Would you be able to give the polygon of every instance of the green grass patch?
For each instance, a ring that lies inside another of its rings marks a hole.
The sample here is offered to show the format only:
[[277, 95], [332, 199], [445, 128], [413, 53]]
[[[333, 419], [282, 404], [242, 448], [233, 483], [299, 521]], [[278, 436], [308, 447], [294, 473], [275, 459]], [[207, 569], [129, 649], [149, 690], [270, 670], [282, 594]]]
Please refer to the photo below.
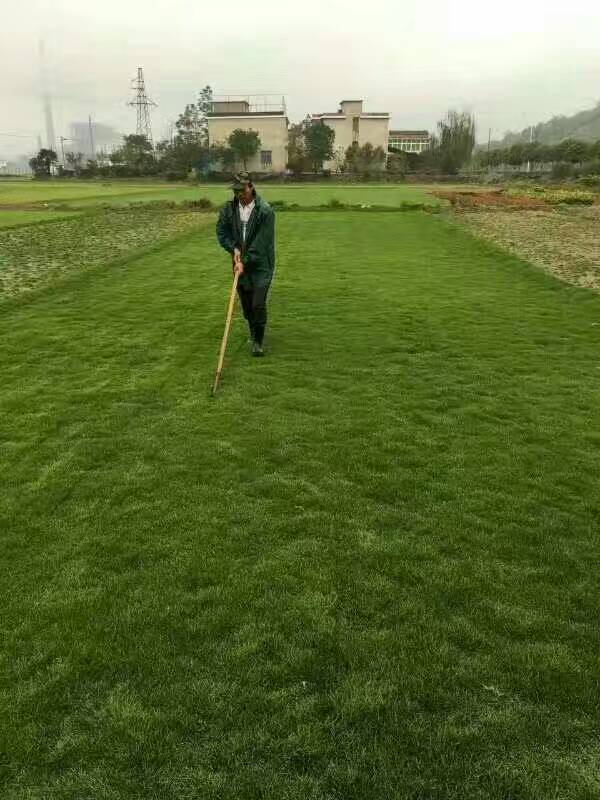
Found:
[[151, 196], [156, 192], [166, 193], [170, 190], [175, 192], [180, 186], [158, 182], [110, 182], [75, 180], [71, 181], [52, 180], [44, 181], [30, 180], [26, 182], [22, 181], [0, 181], [0, 206], [13, 203], [35, 203], [66, 200], [91, 200], [95, 202], [105, 197], [124, 197], [130, 195], [138, 195]]
[[[48, 202], [82, 207], [106, 204], [115, 205], [125, 205], [136, 202], [164, 201], [179, 202], [204, 197], [219, 206], [232, 196], [226, 185], [201, 184], [196, 186], [154, 183], [105, 183], [80, 181], [66, 184], [59, 181], [38, 182], [32, 181], [24, 186], [22, 181], [11, 185], [0, 184], [0, 204]], [[295, 203], [302, 206], [318, 206], [336, 200], [341, 203], [395, 206], [405, 202], [421, 203], [429, 205], [439, 205], [439, 200], [432, 196], [427, 189], [412, 185], [388, 185], [293, 184], [289, 185], [258, 183], [258, 190], [268, 200], [280, 200], [288, 204]]]
[[278, 219], [278, 265], [272, 296], [267, 359], [249, 359], [243, 323], [236, 318], [219, 397], [209, 397], [230, 283], [230, 265], [208, 228], [107, 269], [85, 272], [23, 305], [0, 310], [1, 557], [0, 562], [0, 794], [4, 800], [88, 798], [355, 800], [382, 798], [453, 800], [580, 800], [600, 794], [597, 759], [600, 590], [597, 571], [600, 449], [599, 297], [558, 282], [430, 214], [282, 214]]
[[141, 248], [145, 249], [209, 223], [211, 218], [188, 212], [158, 211], [143, 207], [133, 210], [98, 211], [73, 218], [57, 219], [50, 224], [37, 224], [0, 229], [0, 302], [22, 296], [40, 288], [55, 285], [72, 273], [107, 264]]
[[16, 227], [23, 226], [60, 219], [64, 219], [75, 216], [75, 212], [63, 211], [59, 212], [55, 211], [34, 211], [12, 210], [5, 210], [0, 207], [0, 228]]

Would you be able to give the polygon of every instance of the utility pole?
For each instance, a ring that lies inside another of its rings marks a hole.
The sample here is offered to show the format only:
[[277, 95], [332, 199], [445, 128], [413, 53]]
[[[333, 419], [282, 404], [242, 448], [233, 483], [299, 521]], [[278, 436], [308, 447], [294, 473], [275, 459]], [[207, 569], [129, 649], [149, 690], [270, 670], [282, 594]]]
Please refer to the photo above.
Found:
[[136, 108], [137, 113], [136, 126], [136, 134], [146, 137], [154, 150], [152, 134], [150, 112], [150, 107], [156, 107], [157, 104], [148, 97], [146, 93], [145, 83], [142, 67], [138, 67], [137, 78], [132, 80], [132, 89], [134, 93], [134, 99], [129, 102], [128, 105]]
[[[533, 140], [533, 127], [534, 126], [530, 125], [530, 132], [529, 143], [532, 144]], [[529, 173], [531, 169], [531, 163], [530, 159], [528, 159], [527, 164], [527, 172]]]
[[492, 130], [490, 126], [488, 133], [487, 157], [488, 168], [488, 172], [491, 172], [490, 156], [491, 140], [491, 134]]
[[92, 160], [95, 160], [95, 151], [93, 135], [92, 122], [91, 113], [89, 116], [89, 130], [90, 144]]

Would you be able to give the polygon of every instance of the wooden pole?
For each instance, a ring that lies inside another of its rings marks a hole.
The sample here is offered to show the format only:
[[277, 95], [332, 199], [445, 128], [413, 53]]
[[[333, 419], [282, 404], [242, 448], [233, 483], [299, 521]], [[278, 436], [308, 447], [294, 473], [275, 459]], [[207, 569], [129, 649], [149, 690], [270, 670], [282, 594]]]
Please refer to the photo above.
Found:
[[223, 367], [224, 360], [229, 334], [232, 319], [239, 276], [238, 270], [235, 270], [232, 288], [230, 296], [225, 327], [219, 355], [218, 364], [211, 396], [215, 396], [218, 388]]

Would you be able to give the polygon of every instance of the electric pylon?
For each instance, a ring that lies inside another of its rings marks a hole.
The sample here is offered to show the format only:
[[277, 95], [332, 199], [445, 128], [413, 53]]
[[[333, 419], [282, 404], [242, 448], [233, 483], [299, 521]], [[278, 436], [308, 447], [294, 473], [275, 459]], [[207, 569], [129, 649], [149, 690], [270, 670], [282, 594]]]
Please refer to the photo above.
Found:
[[134, 93], [134, 99], [127, 104], [137, 108], [137, 117], [136, 134], [145, 136], [154, 148], [153, 142], [150, 113], [150, 108], [158, 105], [148, 97], [146, 93], [145, 84], [142, 67], [138, 67], [137, 78], [132, 79], [132, 89]]

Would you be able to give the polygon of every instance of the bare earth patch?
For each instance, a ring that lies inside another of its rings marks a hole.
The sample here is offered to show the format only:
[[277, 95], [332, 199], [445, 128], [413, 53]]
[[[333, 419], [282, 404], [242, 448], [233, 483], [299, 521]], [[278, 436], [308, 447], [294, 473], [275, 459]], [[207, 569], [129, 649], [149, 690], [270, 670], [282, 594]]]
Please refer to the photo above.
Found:
[[541, 199], [524, 196], [515, 196], [506, 194], [503, 188], [494, 190], [443, 190], [431, 192], [440, 199], [446, 200], [455, 208], [459, 210], [467, 210], [476, 208], [497, 207], [504, 207], [512, 209], [541, 209], [547, 207], [546, 203]]
[[564, 281], [579, 286], [600, 290], [600, 205], [585, 207], [575, 207], [557, 210], [547, 209], [511, 209], [496, 207], [461, 208], [454, 213], [452, 217], [476, 236], [490, 241], [552, 274]]

